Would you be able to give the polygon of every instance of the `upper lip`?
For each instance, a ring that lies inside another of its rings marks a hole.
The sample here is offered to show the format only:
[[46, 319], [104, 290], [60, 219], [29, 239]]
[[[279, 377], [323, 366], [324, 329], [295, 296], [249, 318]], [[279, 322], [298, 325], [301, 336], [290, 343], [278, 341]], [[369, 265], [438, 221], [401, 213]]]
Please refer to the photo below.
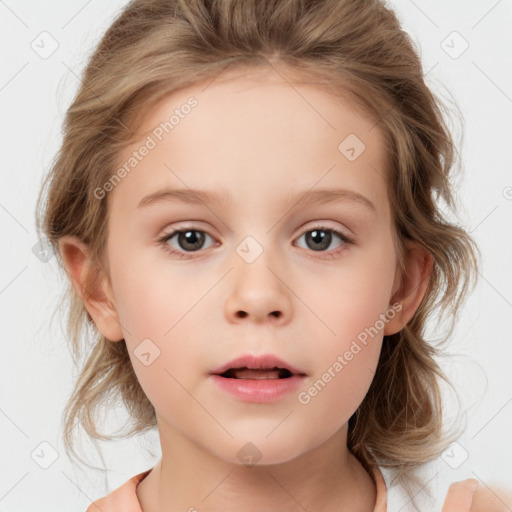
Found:
[[230, 369], [237, 368], [260, 369], [265, 369], [280, 368], [289, 370], [293, 374], [302, 375], [306, 375], [301, 369], [297, 368], [273, 354], [264, 354], [260, 355], [244, 354], [216, 368], [209, 373], [212, 375], [219, 375]]

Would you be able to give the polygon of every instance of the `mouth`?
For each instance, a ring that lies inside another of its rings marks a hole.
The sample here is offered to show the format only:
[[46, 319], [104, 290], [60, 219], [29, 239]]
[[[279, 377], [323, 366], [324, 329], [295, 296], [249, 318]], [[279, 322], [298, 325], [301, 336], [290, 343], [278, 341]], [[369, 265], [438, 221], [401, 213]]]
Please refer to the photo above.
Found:
[[245, 367], [239, 368], [231, 368], [219, 375], [221, 377], [232, 379], [252, 379], [256, 380], [271, 379], [286, 379], [291, 377], [295, 374], [286, 368], [281, 368], [277, 367], [265, 369], [253, 369]]
[[247, 354], [239, 357], [211, 371], [209, 375], [216, 375], [228, 379], [253, 380], [276, 379], [288, 379], [297, 376], [307, 376], [304, 372], [272, 354], [255, 355]]
[[304, 381], [306, 374], [301, 370], [272, 354], [257, 355], [245, 354], [217, 368], [209, 373], [210, 377], [219, 390], [228, 394], [239, 402], [266, 403], [273, 403], [290, 396]]

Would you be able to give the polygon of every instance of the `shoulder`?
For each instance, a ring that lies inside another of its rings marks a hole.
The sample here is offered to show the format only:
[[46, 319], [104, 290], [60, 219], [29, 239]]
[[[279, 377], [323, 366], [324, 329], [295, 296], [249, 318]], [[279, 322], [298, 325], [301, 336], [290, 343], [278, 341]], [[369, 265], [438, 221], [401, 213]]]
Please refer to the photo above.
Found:
[[473, 501], [471, 507], [470, 512], [510, 512], [512, 509], [512, 489], [510, 488], [506, 489], [501, 487], [494, 486], [490, 487], [483, 486], [480, 483], [480, 486], [473, 496]]
[[134, 476], [122, 485], [110, 493], [106, 496], [95, 501], [88, 507], [86, 512], [115, 512], [119, 510], [123, 510], [123, 512], [142, 512], [136, 493], [136, 488], [139, 482], [147, 476], [151, 470], [147, 470]]
[[510, 512], [512, 509], [512, 490], [501, 488], [497, 486], [488, 487], [487, 485], [480, 483], [474, 478], [464, 480], [452, 483], [449, 488], [445, 500], [443, 508], [443, 512]]

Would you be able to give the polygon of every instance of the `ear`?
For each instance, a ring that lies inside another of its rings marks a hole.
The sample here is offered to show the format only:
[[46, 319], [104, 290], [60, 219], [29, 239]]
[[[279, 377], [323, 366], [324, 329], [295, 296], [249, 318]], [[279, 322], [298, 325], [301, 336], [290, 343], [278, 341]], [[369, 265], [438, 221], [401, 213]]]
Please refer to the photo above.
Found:
[[416, 243], [408, 240], [405, 243], [405, 272], [400, 283], [400, 277], [398, 269], [395, 278], [390, 305], [400, 302], [401, 308], [394, 317], [387, 322], [384, 331], [384, 335], [391, 335], [400, 331], [409, 321], [413, 316], [418, 308], [425, 293], [429, 282], [434, 260], [431, 253]]
[[75, 289], [83, 301], [88, 313], [103, 336], [112, 341], [120, 341], [124, 337], [112, 297], [112, 291], [106, 277], [94, 263], [89, 256], [88, 246], [78, 238], [74, 236], [64, 236], [59, 239], [59, 251], [62, 257], [67, 274]]

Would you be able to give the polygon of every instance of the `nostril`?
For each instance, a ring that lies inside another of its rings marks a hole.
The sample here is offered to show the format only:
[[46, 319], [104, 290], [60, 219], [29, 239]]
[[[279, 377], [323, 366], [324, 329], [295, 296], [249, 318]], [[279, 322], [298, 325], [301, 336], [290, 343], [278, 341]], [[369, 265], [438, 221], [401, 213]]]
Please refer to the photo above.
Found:
[[[244, 317], [248, 316], [248, 313], [244, 311], [238, 311], [237, 313], [237, 317], [242, 318], [246, 318]], [[278, 318], [281, 316], [281, 312], [279, 311], [274, 311], [269, 314], [271, 315]]]

